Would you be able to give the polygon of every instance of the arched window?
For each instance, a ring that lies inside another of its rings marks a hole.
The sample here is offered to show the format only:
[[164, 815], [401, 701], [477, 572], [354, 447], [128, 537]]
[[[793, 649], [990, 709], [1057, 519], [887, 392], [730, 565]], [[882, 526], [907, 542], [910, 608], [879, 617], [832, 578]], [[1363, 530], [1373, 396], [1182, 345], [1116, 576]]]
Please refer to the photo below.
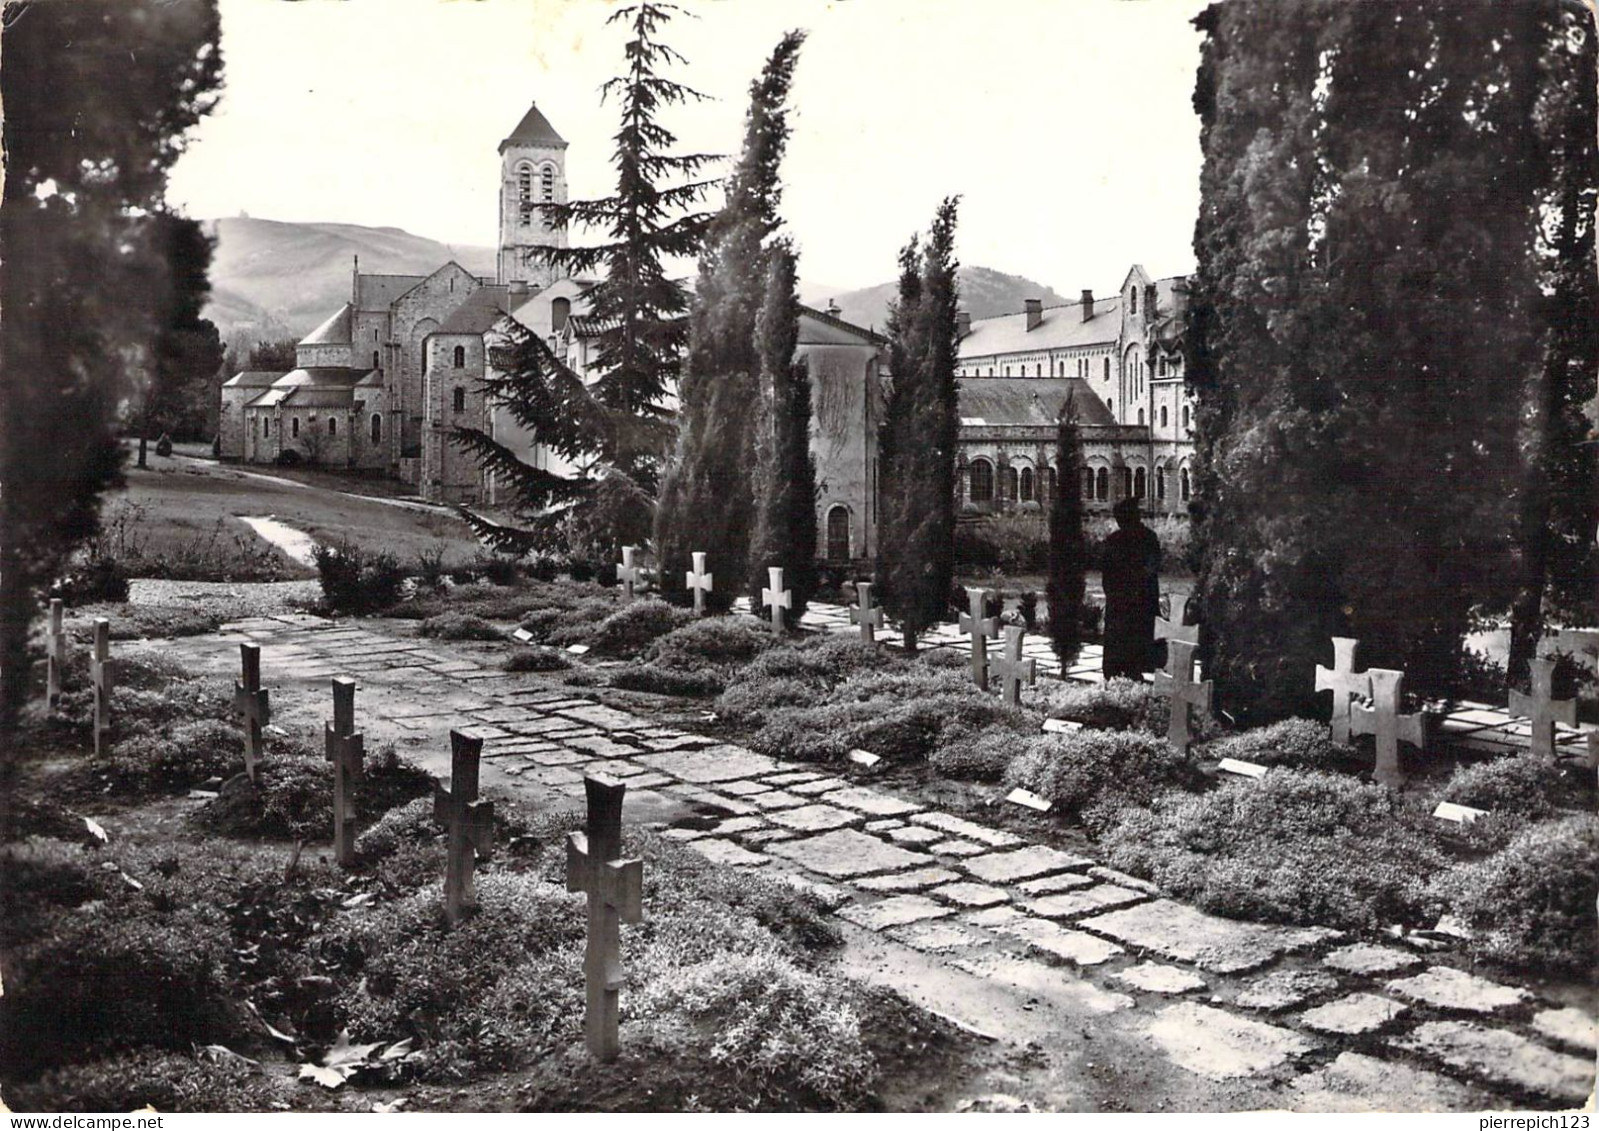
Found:
[[1115, 411], [1114, 406], [1114, 397], [1106, 397], [1106, 405], [1109, 412], [1114, 416]]
[[300, 419], [296, 416], [291, 418], [291, 438], [298, 438], [300, 429]]
[[1144, 410], [1141, 406], [1137, 412], [1137, 424], [1140, 426], [1144, 425], [1145, 421], [1145, 415]]
[[994, 485], [993, 466], [985, 459], [972, 460], [969, 470], [969, 498], [972, 503], [986, 503], [994, 501]]
[[1082, 499], [1087, 500], [1093, 500], [1095, 496], [1095, 475], [1093, 469], [1085, 466], [1082, 470]]
[[850, 550], [850, 531], [849, 510], [843, 505], [835, 505], [828, 510], [826, 522], [827, 558], [831, 560], [847, 560], [851, 557]]
[[1136, 315], [1138, 311], [1138, 294], [1136, 284], [1129, 292], [1129, 314]]
[[1138, 467], [1134, 473], [1134, 486], [1133, 493], [1136, 498], [1142, 499], [1146, 497], [1147, 491], [1147, 481], [1146, 470], [1142, 467]]
[[553, 165], [545, 164], [541, 171], [541, 200], [547, 202], [553, 201], [555, 197], [555, 170]]
[[379, 368], [380, 363], [379, 356], [379, 351], [374, 350], [372, 354], [372, 368], [375, 369]]
[[1186, 429], [1190, 427], [1190, 408], [1186, 404], [1183, 409], [1183, 427]]
[[270, 417], [262, 417], [263, 435], [270, 436], [270, 428], [272, 421]]
[[1190, 475], [1188, 467], [1183, 467], [1180, 471], [1180, 497], [1183, 502], [1189, 502], [1191, 493]]
[[371, 416], [370, 421], [370, 438], [373, 443], [377, 443], [381, 441], [382, 435], [382, 418], [381, 413], [374, 412]]
[[570, 314], [571, 303], [569, 299], [564, 297], [558, 297], [552, 300], [551, 306], [552, 332], [559, 333], [566, 327]]
[[1009, 466], [1005, 468], [1004, 487], [1005, 491], [1004, 498], [1014, 501], [1019, 498], [1019, 477], [1017, 467]]
[[1160, 427], [1163, 429], [1167, 427], [1168, 423], [1168, 412], [1167, 407], [1163, 405], [1160, 410]]
[[1157, 468], [1155, 472], [1155, 480], [1156, 496], [1157, 500], [1164, 501], [1166, 498], [1166, 470], [1163, 466]]
[[518, 199], [520, 204], [526, 206], [532, 202], [532, 171], [529, 165], [520, 165], [517, 171]]
[[332, 416], [328, 417], [328, 432], [330, 436], [337, 436], [337, 418]]
[[1020, 470], [1019, 483], [1019, 493], [1018, 498], [1022, 501], [1035, 501], [1035, 477], [1032, 468], [1024, 468]]
[[466, 408], [466, 389], [462, 386], [455, 386], [453, 390], [452, 401], [452, 411], [455, 413], [463, 413]]
[[464, 345], [458, 345], [453, 348], [452, 361], [454, 368], [464, 368], [466, 361], [466, 353]]
[[1099, 501], [1107, 501], [1109, 497], [1109, 476], [1107, 468], [1101, 467], [1096, 471], [1095, 489], [1094, 496]]
[[1103, 375], [1105, 380], [1109, 380], [1111, 375], [1111, 360], [1108, 356], [1104, 358], [1103, 365]]

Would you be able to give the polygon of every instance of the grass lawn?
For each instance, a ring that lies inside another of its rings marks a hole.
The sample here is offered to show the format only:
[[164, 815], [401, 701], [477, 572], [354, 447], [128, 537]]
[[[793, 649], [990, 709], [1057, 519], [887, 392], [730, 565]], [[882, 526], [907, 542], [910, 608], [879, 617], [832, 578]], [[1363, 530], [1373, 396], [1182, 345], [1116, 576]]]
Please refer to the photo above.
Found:
[[134, 576], [157, 574], [195, 579], [242, 580], [311, 577], [315, 572], [280, 553], [239, 520], [239, 516], [271, 516], [323, 543], [345, 539], [368, 551], [387, 550], [409, 567], [421, 552], [443, 551], [447, 567], [467, 563], [484, 551], [463, 521], [448, 512], [397, 504], [285, 480], [232, 466], [182, 457], [160, 458], [150, 452], [148, 469], [129, 468], [127, 490], [108, 495], [105, 516], [107, 547], [127, 564]]

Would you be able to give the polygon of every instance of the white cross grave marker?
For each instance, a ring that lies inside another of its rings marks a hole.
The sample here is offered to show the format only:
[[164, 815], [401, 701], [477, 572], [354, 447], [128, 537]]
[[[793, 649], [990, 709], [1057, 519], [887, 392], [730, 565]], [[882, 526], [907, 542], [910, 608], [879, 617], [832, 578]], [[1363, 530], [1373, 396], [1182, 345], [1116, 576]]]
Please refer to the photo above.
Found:
[[62, 689], [62, 676], [66, 665], [68, 644], [63, 628], [63, 601], [57, 597], [50, 600], [47, 642], [47, 704], [53, 711], [59, 700]]
[[780, 634], [784, 632], [784, 610], [792, 607], [792, 591], [783, 587], [783, 567], [768, 567], [769, 587], [762, 590], [762, 603], [770, 607], [773, 631]]
[[992, 662], [993, 672], [1001, 677], [1003, 702], [1011, 706], [1019, 706], [1020, 688], [1023, 682], [1031, 686], [1036, 681], [1036, 661], [1032, 659], [1022, 660], [1021, 655], [1024, 627], [1008, 624], [1005, 628], [1005, 641], [1003, 655]]
[[1512, 715], [1528, 718], [1531, 723], [1530, 748], [1532, 755], [1549, 758], [1555, 757], [1555, 722], [1574, 728], [1576, 724], [1576, 700], [1553, 700], [1552, 682], [1556, 661], [1547, 657], [1530, 660], [1531, 695], [1511, 689], [1508, 696], [1509, 711]]
[[1315, 691], [1332, 691], [1331, 734], [1335, 742], [1347, 745], [1350, 739], [1351, 696], [1369, 698], [1372, 693], [1369, 673], [1354, 671], [1355, 656], [1358, 648], [1358, 639], [1333, 637], [1334, 665], [1332, 670], [1317, 664], [1315, 671]]
[[1170, 719], [1168, 727], [1168, 740], [1180, 753], [1187, 755], [1192, 739], [1190, 720], [1191, 713], [1195, 708], [1208, 715], [1211, 711], [1213, 683], [1209, 680], [1194, 681], [1196, 643], [1180, 640], [1168, 640], [1168, 670], [1157, 671], [1154, 676], [1155, 691], [1170, 696]]
[[248, 777], [254, 783], [257, 779], [257, 766], [263, 754], [262, 728], [270, 722], [269, 692], [260, 686], [260, 646], [241, 642], [242, 681], [236, 681], [233, 703], [234, 712], [240, 717], [245, 737], [245, 764]]
[[1189, 596], [1173, 593], [1167, 597], [1170, 613], [1169, 617], [1158, 617], [1156, 621], [1155, 636], [1169, 641], [1198, 642], [1198, 626], [1184, 623]]
[[96, 756], [102, 754], [111, 723], [110, 709], [114, 682], [113, 662], [110, 657], [109, 620], [105, 618], [97, 618], [94, 626], [93, 649], [91, 660], [91, 680], [94, 692], [94, 739]]
[[623, 562], [617, 567], [617, 575], [623, 586], [625, 599], [629, 601], [633, 600], [635, 596], [635, 586], [639, 578], [639, 570], [635, 563], [636, 546], [624, 546], [622, 550]]
[[345, 868], [355, 864], [355, 811], [352, 793], [353, 782], [362, 775], [364, 755], [364, 735], [354, 729], [354, 699], [357, 683], [352, 679], [336, 676], [332, 680], [334, 704], [334, 719], [325, 726], [326, 759], [333, 765], [334, 789], [333, 811], [334, 817], [334, 852], [336, 861]]
[[881, 608], [873, 606], [871, 600], [872, 583], [868, 582], [857, 582], [859, 604], [850, 608], [849, 612], [850, 622], [860, 625], [861, 641], [870, 645], [875, 644], [875, 636], [874, 629], [882, 627], [883, 617]]
[[972, 635], [971, 661], [974, 684], [986, 691], [988, 684], [987, 640], [999, 638], [999, 618], [985, 617], [986, 604], [991, 592], [985, 589], [966, 587], [965, 591], [970, 605], [970, 613], [962, 612], [959, 617], [959, 627], [962, 632]]
[[482, 740], [451, 730], [452, 768], [450, 787], [435, 786], [434, 816], [448, 831], [445, 888], [445, 911], [452, 925], [477, 907], [473, 881], [476, 857], [490, 857], [493, 843], [493, 802], [478, 800], [480, 758]]
[[622, 807], [626, 784], [592, 773], [584, 778], [587, 806], [586, 833], [569, 833], [567, 845], [567, 891], [588, 893], [588, 927], [584, 966], [586, 986], [585, 1044], [590, 1055], [600, 1060], [612, 1060], [618, 1055], [619, 991], [624, 982], [620, 953], [620, 922], [642, 922], [642, 859], [621, 859]]
[[693, 569], [686, 574], [686, 584], [693, 592], [694, 610], [696, 616], [703, 616], [705, 612], [705, 594], [713, 589], [713, 574], [705, 571], [706, 557], [705, 552], [691, 552]]
[[1381, 784], [1397, 788], [1405, 781], [1398, 761], [1398, 744], [1402, 740], [1420, 749], [1425, 745], [1425, 712], [1401, 716], [1399, 711], [1404, 673], [1396, 670], [1370, 669], [1368, 673], [1371, 682], [1373, 706], [1368, 708], [1357, 704], [1351, 706], [1350, 733], [1356, 735], [1372, 735], [1376, 740], [1375, 778]]

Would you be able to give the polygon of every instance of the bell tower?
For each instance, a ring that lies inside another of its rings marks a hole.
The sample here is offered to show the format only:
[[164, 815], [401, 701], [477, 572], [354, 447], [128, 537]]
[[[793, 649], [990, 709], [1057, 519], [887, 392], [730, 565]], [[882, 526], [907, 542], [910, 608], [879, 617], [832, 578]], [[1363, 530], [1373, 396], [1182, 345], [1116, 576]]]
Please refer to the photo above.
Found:
[[565, 272], [529, 255], [534, 247], [567, 247], [566, 230], [554, 226], [542, 204], [567, 202], [567, 188], [564, 164], [566, 144], [534, 103], [511, 133], [500, 143], [501, 167], [498, 283], [526, 282], [535, 291], [564, 276]]

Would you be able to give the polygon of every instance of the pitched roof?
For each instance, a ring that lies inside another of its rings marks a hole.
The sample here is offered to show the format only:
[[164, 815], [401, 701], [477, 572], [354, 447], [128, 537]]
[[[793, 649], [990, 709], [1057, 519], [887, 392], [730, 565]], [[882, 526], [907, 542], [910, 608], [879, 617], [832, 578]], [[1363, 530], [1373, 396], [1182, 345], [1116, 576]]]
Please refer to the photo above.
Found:
[[291, 406], [312, 408], [323, 407], [343, 407], [353, 405], [354, 401], [353, 390], [349, 387], [308, 388], [302, 387], [291, 390], [284, 403]]
[[367, 368], [335, 367], [308, 367], [298, 368], [283, 375], [274, 383], [274, 387], [281, 388], [314, 387], [351, 387], [368, 374]]
[[377, 384], [378, 371], [344, 367], [310, 367], [300, 368], [278, 376], [272, 385], [247, 403], [247, 407], [271, 407], [282, 404], [310, 407], [346, 405], [353, 403], [353, 387]]
[[357, 278], [356, 291], [356, 309], [365, 312], [386, 312], [396, 300], [425, 280], [427, 276], [407, 275], [359, 274]]
[[300, 345], [336, 344], [350, 344], [352, 340], [351, 320], [352, 308], [347, 302], [338, 311], [299, 342]]
[[565, 148], [567, 144], [559, 135], [535, 104], [531, 104], [528, 110], [513, 131], [500, 143], [499, 151], [502, 155], [507, 147], [514, 145], [536, 145]]
[[481, 334], [489, 330], [506, 311], [508, 288], [497, 284], [484, 286], [474, 291], [442, 324], [434, 334]]
[[276, 380], [285, 374], [281, 371], [244, 370], [238, 373], [223, 384], [223, 388], [263, 388], [272, 385]]
[[609, 330], [615, 329], [622, 324], [618, 318], [601, 318], [589, 315], [569, 315], [565, 329], [568, 336], [578, 338], [595, 338]]
[[877, 345], [888, 345], [888, 339], [872, 330], [853, 324], [825, 311], [799, 304], [799, 310], [802, 316], [812, 318], [822, 324], [845, 332]]
[[1002, 354], [1067, 348], [1116, 342], [1120, 331], [1119, 297], [1095, 299], [1093, 316], [1085, 322], [1080, 302], [1045, 308], [1039, 325], [1028, 332], [1026, 313], [1009, 314], [972, 321], [971, 330], [960, 342], [959, 355], [961, 359]]
[[1115, 419], [1086, 381], [1076, 378], [961, 378], [958, 391], [959, 415], [963, 425], [989, 426], [1055, 424], [1070, 394], [1080, 424], [1086, 426], [1115, 425]]

